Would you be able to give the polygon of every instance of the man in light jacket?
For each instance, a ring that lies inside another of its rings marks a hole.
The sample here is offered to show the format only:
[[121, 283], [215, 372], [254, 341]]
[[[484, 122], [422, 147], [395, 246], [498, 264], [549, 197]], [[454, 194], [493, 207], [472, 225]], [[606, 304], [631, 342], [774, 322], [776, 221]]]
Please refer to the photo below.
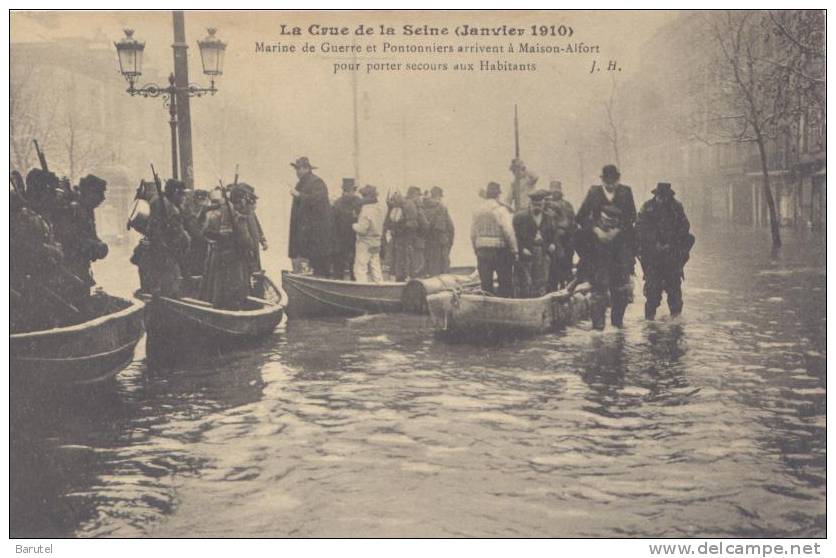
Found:
[[372, 282], [377, 283], [382, 281], [382, 273], [380, 257], [380, 251], [383, 233], [383, 226], [386, 214], [385, 207], [379, 203], [376, 186], [368, 185], [360, 190], [363, 203], [357, 222], [351, 225], [356, 234], [355, 257], [353, 270], [356, 282]]
[[[511, 214], [507, 206], [499, 202], [501, 187], [497, 182], [490, 182], [486, 189], [484, 202], [474, 214], [471, 229], [471, 241], [477, 257], [477, 265], [483, 291], [510, 298], [513, 293], [513, 265], [518, 256], [518, 247]], [[498, 290], [494, 289], [494, 274], [496, 274], [499, 285]]]

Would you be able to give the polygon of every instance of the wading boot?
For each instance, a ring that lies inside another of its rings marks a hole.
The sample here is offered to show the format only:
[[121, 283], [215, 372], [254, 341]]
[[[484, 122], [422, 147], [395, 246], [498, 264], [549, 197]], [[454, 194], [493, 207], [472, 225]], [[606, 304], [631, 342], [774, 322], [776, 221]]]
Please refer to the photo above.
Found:
[[649, 321], [655, 320], [656, 308], [646, 303], [645, 308], [645, 319]]
[[611, 322], [614, 327], [623, 328], [623, 319], [626, 308], [626, 304], [619, 304], [617, 305], [613, 305], [611, 312]]

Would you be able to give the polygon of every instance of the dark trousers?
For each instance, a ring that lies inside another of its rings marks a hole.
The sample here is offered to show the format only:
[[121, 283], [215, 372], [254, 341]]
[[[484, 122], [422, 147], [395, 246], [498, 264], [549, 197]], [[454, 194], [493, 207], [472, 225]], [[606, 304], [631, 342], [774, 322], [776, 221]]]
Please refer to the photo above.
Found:
[[519, 261], [515, 267], [516, 271], [516, 296], [520, 298], [534, 298], [543, 296], [546, 292], [550, 260], [549, 255], [542, 246], [535, 246], [530, 249], [532, 256], [521, 256]]
[[[476, 251], [478, 272], [480, 277], [481, 287], [483, 291], [498, 295], [502, 297], [511, 297], [513, 293], [513, 274], [514, 260], [510, 251], [506, 248], [477, 248]], [[494, 274], [499, 282], [498, 290], [494, 288]]]
[[657, 308], [661, 305], [662, 294], [666, 292], [668, 306], [672, 316], [677, 316], [682, 312], [683, 302], [681, 288], [681, 272], [678, 268], [674, 270], [655, 270], [645, 276], [644, 294], [646, 299], [645, 310], [645, 316], [649, 319], [653, 319]]
[[353, 270], [355, 257], [355, 236], [351, 236], [351, 245], [345, 244], [337, 247], [337, 251], [332, 257], [332, 278], [339, 280], [349, 278], [353, 281], [355, 279]]
[[630, 278], [632, 268], [625, 263], [626, 258], [622, 255], [608, 247], [598, 245], [591, 255], [591, 259], [589, 267], [590, 281], [592, 288], [590, 300], [590, 315], [593, 328], [598, 329], [604, 328], [607, 305], [611, 307], [611, 324], [620, 328], [623, 324], [623, 317], [627, 306], [632, 300], [632, 288]]
[[328, 256], [318, 254], [309, 256], [309, 263], [314, 276], [321, 277], [330, 277], [331, 273], [331, 262]]

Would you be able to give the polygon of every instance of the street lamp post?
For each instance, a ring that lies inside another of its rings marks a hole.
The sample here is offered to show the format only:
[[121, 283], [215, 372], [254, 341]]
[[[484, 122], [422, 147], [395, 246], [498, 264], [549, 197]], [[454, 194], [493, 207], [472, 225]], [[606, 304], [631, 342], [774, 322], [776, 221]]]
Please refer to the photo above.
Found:
[[125, 37], [115, 43], [120, 65], [120, 71], [129, 84], [127, 91], [131, 96], [154, 97], [162, 97], [165, 104], [169, 109], [171, 133], [172, 177], [178, 180], [177, 129], [178, 124], [177, 111], [177, 96], [198, 97], [207, 94], [214, 95], [217, 91], [214, 77], [222, 75], [226, 44], [215, 36], [216, 29], [210, 27], [207, 38], [198, 41], [204, 74], [210, 77], [210, 86], [207, 88], [192, 84], [181, 86], [176, 85], [174, 74], [170, 74], [168, 87], [160, 87], [153, 83], [137, 87], [136, 82], [142, 71], [142, 65], [145, 43], [134, 38], [133, 29], [124, 29]]

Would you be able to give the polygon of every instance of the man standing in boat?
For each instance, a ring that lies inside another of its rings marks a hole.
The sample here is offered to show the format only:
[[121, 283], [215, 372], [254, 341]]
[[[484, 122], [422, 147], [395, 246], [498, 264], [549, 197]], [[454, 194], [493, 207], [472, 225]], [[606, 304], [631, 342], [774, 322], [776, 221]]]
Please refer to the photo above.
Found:
[[653, 192], [653, 198], [644, 203], [637, 219], [636, 230], [638, 241], [638, 256], [644, 273], [645, 319], [654, 320], [656, 311], [661, 302], [663, 292], [667, 294], [667, 301], [671, 316], [678, 316], [682, 311], [683, 304], [681, 288], [681, 282], [684, 276], [684, 266], [689, 257], [690, 250], [694, 243], [694, 237], [690, 232], [690, 225], [681, 203], [676, 199], [670, 183], [658, 183]]
[[[471, 229], [471, 242], [477, 257], [477, 265], [481, 283], [481, 289], [485, 292], [509, 298], [513, 295], [513, 271], [514, 263], [518, 256], [518, 246], [510, 211], [500, 202], [501, 188], [497, 182], [490, 182], [485, 191], [485, 200], [474, 214]], [[498, 281], [498, 291], [494, 286], [494, 274]]]
[[550, 194], [544, 190], [536, 190], [528, 195], [530, 202], [528, 208], [517, 212], [513, 218], [513, 224], [519, 248], [519, 262], [516, 267], [517, 295], [521, 298], [532, 298], [543, 296], [546, 292], [550, 262], [550, 258], [556, 249], [555, 242], [555, 232], [552, 219], [544, 213], [546, 197]]
[[291, 164], [296, 172], [298, 183], [291, 191], [293, 198], [290, 223], [289, 248], [289, 256], [293, 262], [293, 272], [301, 272], [301, 258], [307, 259], [315, 277], [329, 277], [334, 238], [333, 216], [327, 187], [323, 180], [311, 171], [316, 168], [312, 166], [308, 158], [303, 156]]
[[430, 193], [430, 197], [424, 201], [424, 209], [428, 224], [425, 242], [425, 257], [426, 275], [432, 277], [449, 272], [450, 266], [449, 255], [455, 232], [455, 228], [447, 207], [442, 203], [443, 191], [439, 186], [433, 186]]
[[352, 224], [353, 230], [356, 234], [356, 244], [353, 274], [357, 282], [379, 282], [383, 280], [381, 267], [380, 254], [385, 216], [385, 207], [379, 203], [376, 186], [368, 185], [361, 189], [362, 202], [363, 204], [356, 223]]
[[351, 280], [355, 279], [353, 270], [355, 258], [355, 248], [356, 236], [353, 227], [357, 220], [364, 202], [361, 197], [357, 195], [357, 188], [354, 178], [342, 178], [342, 196], [335, 201], [333, 205], [335, 228], [335, 245], [332, 274], [334, 279], [344, 279], [347, 272]]
[[634, 226], [636, 218], [636, 211], [631, 188], [619, 182], [620, 174], [616, 166], [611, 164], [603, 167], [601, 178], [604, 184], [591, 186], [577, 216], [577, 221], [588, 247], [588, 253], [584, 256], [589, 261], [584, 263], [588, 270], [588, 278], [592, 287], [591, 305], [590, 312], [594, 329], [604, 330], [607, 305], [611, 305], [611, 324], [616, 327], [623, 327], [623, 317], [627, 306], [632, 300], [632, 285], [631, 276], [634, 272], [635, 258]]
[[253, 250], [258, 250], [257, 242], [251, 237], [247, 218], [248, 190], [246, 185], [240, 184], [231, 187], [228, 195], [222, 204], [208, 212], [203, 234], [210, 243], [210, 247], [205, 276], [202, 282], [200, 292], [201, 298], [213, 304], [216, 308], [236, 310], [243, 308], [250, 293], [250, 280]]
[[180, 208], [184, 198], [185, 184], [178, 180], [170, 179], [166, 181], [163, 197], [155, 196], [150, 203], [150, 214], [148, 226], [148, 246], [136, 263], [140, 268], [140, 272], [147, 280], [147, 289], [150, 294], [168, 297], [180, 297], [182, 274], [179, 263], [182, 255], [188, 251], [190, 240], [184, 226]]
[[551, 256], [548, 286], [548, 291], [553, 292], [566, 286], [572, 280], [572, 262], [574, 254], [573, 241], [573, 235], [575, 227], [575, 214], [573, 206], [563, 197], [562, 185], [560, 181], [555, 180], [550, 183], [549, 197], [546, 203], [546, 212], [554, 224], [556, 250]]

